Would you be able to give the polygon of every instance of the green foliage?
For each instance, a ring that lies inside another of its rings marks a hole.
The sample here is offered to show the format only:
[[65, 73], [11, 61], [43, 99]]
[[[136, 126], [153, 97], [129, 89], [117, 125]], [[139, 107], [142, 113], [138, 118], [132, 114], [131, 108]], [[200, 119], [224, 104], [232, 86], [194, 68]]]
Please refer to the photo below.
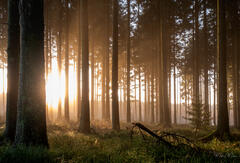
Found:
[[[210, 127], [210, 123], [212, 119], [211, 115], [209, 111], [205, 111], [205, 110], [204, 108], [203, 115], [202, 128], [205, 129], [209, 129]], [[206, 107], [205, 105], [204, 107]]]
[[33, 162], [36, 163], [45, 163], [52, 162], [49, 155], [48, 150], [40, 147], [29, 147], [23, 146], [13, 147], [9, 145], [8, 145], [0, 148], [0, 162], [7, 163], [29, 163]]
[[[81, 134], [73, 129], [69, 129], [66, 127], [50, 126], [48, 129], [48, 133], [50, 148], [49, 150], [39, 147], [30, 147], [22, 146], [14, 147], [7, 144], [0, 146], [0, 162], [6, 163], [10, 162], [19, 163], [17, 162], [26, 163], [53, 163], [64, 162], [68, 163], [83, 162], [95, 162], [99, 163], [118, 162], [169, 162], [212, 162], [221, 161], [223, 162], [231, 160], [232, 162], [237, 160], [237, 156], [240, 156], [240, 142], [225, 142], [225, 143], [214, 140], [206, 144], [198, 144], [202, 149], [206, 149], [206, 151], [198, 151], [194, 150], [189, 146], [180, 143], [177, 147], [170, 148], [158, 142], [152, 137], [146, 135], [144, 140], [141, 134], [134, 134], [132, 138], [131, 137], [129, 131], [112, 132], [110, 131], [99, 131], [98, 134], [86, 135]], [[190, 129], [181, 127], [177, 129], [172, 129], [172, 131], [189, 137], [193, 136]], [[206, 134], [205, 132], [201, 132], [201, 134]], [[210, 153], [209, 150], [215, 151]]]
[[195, 104], [193, 103], [191, 108], [187, 111], [187, 113], [189, 116], [188, 120], [189, 120], [191, 125], [197, 130], [201, 128], [202, 123], [203, 111], [203, 105], [201, 103]]
[[192, 105], [187, 112], [187, 114], [190, 116], [187, 118], [186, 119], [190, 121], [190, 123], [195, 130], [196, 132], [200, 129], [208, 129], [210, 125], [211, 116], [208, 110], [207, 113], [204, 109], [204, 105], [200, 103], [193, 103]]

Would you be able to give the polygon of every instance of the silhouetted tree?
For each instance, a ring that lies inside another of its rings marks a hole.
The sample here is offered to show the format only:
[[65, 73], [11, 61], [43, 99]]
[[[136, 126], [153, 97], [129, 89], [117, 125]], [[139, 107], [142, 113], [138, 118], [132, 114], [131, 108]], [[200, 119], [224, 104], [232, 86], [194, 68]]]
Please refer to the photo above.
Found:
[[89, 133], [90, 131], [90, 120], [89, 101], [89, 52], [88, 33], [88, 0], [81, 0], [81, 10], [82, 16], [81, 14], [82, 32], [81, 31], [82, 40], [81, 38], [82, 44], [82, 80], [83, 78], [82, 85], [82, 105], [80, 123], [80, 131], [84, 133]]
[[8, 3], [8, 56], [8, 82], [7, 99], [6, 120], [6, 128], [4, 134], [5, 138], [10, 139], [8, 140], [14, 141], [16, 128], [17, 112], [18, 89], [19, 74], [19, 70], [20, 42], [20, 32], [19, 19], [19, 15], [18, 8], [19, 0], [9, 0]]
[[118, 0], [113, 0], [113, 47], [112, 66], [112, 126], [114, 130], [120, 130], [119, 114], [119, 110], [118, 93], [118, 12], [119, 4]]
[[19, 91], [18, 100], [17, 123], [15, 143], [18, 144], [35, 145], [39, 145], [48, 146], [47, 134], [46, 127], [46, 107], [45, 90], [44, 57], [44, 28], [43, 5], [43, 0], [20, 0], [19, 6], [21, 34], [20, 35], [21, 46], [20, 55], [20, 76]]

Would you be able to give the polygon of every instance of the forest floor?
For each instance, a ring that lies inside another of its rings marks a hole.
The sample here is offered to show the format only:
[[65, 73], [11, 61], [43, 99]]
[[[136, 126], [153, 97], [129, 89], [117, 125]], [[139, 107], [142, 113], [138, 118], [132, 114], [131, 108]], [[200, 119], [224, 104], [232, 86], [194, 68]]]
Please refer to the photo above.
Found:
[[[111, 131], [110, 123], [104, 122], [94, 122], [93, 125], [92, 134], [86, 135], [79, 133], [77, 125], [73, 123], [66, 125], [60, 123], [48, 125], [48, 136], [50, 148], [49, 150], [39, 147], [28, 147], [21, 146], [17, 147], [13, 147], [7, 143], [0, 142], [0, 163], [10, 162], [11, 163], [25, 163], [32, 162], [30, 163], [59, 162], [63, 163], [88, 162], [139, 162], [220, 162], [240, 162], [240, 141], [236, 139], [235, 141], [222, 142], [217, 140], [213, 140], [207, 143], [203, 143], [195, 140], [199, 138], [207, 135], [215, 129], [213, 128], [206, 131], [199, 131], [197, 135], [190, 127], [182, 125], [174, 126], [170, 129], [167, 130], [158, 125], [143, 124], [147, 127], [159, 135], [164, 132], [170, 133], [174, 133], [181, 135], [190, 139], [192, 143], [187, 143], [183, 139], [176, 142], [174, 146], [170, 147], [152, 137], [143, 131], [141, 133], [139, 129], [132, 130], [132, 125], [128, 124], [121, 124], [122, 128], [120, 132]], [[230, 129], [235, 138], [240, 138], [240, 133], [234, 129]], [[4, 129], [3, 123], [0, 127], [0, 133], [1, 135]], [[176, 141], [173, 137], [172, 142]]]

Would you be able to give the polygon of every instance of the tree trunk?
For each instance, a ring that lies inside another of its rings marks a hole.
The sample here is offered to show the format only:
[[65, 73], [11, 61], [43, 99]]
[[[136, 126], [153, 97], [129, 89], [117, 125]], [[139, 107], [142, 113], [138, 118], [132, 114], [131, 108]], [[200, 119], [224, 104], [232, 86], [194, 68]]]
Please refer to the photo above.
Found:
[[106, 47], [105, 62], [105, 73], [106, 73], [105, 75], [106, 79], [105, 83], [106, 87], [105, 86], [106, 100], [105, 107], [106, 113], [104, 114], [106, 114], [105, 118], [106, 120], [110, 120], [110, 103], [109, 86], [109, 79], [110, 81], [109, 76], [109, 2], [110, 1], [106, 0], [105, 4], [106, 12], [106, 19], [105, 17], [106, 25], [106, 32], [105, 36], [106, 42], [105, 49]]
[[[136, 79], [137, 81], [136, 75], [134, 75], [134, 105], [133, 116], [133, 120], [136, 121], [137, 117], [137, 83]], [[135, 70], [134, 74], [135, 74], [137, 73], [135, 69], [134, 72]]]
[[141, 67], [139, 64], [139, 71], [138, 69], [139, 73], [139, 121], [142, 121], [142, 113], [141, 100], [142, 96], [141, 95]]
[[[48, 16], [49, 18], [48, 13], [48, 6], [46, 6], [46, 22], [45, 29], [46, 27], [45, 34], [46, 32], [45, 41], [46, 46], [45, 61], [45, 67], [46, 81], [48, 81], [48, 66], [49, 60], [48, 62], [49, 57], [48, 59], [49, 55], [48, 57], [49, 51], [49, 24], [48, 20], [49, 22]], [[49, 121], [48, 110], [48, 104], [46, 104], [46, 111], [47, 121]], [[48, 3], [48, 0], [46, 0], [46, 3]]]
[[107, 50], [105, 49], [109, 48], [107, 46], [107, 42], [106, 39], [104, 45], [105, 51], [103, 52], [102, 61], [102, 97], [101, 95], [102, 99], [102, 114], [103, 112], [102, 119], [104, 119], [105, 121], [106, 117], [106, 109], [105, 105], [106, 99], [105, 94], [106, 86], [105, 88], [106, 84], [106, 80], [105, 80], [106, 78], [106, 74], [105, 76], [106, 70], [106, 60]]
[[209, 113], [209, 97], [208, 80], [208, 69], [209, 65], [208, 58], [208, 36], [207, 32], [208, 32], [207, 22], [207, 18], [206, 16], [207, 12], [206, 5], [206, 0], [204, 3], [204, 30], [203, 28], [204, 32], [204, 49], [205, 57], [204, 74], [204, 86], [205, 92], [204, 90], [205, 96], [204, 94], [205, 101], [204, 99], [205, 104], [204, 109], [205, 114], [204, 115], [204, 121], [208, 124], [206, 125], [210, 125], [209, 118], [210, 114]]
[[130, 50], [131, 46], [130, 35], [130, 2], [131, 4], [130, 0], [127, 0], [127, 4], [128, 18], [128, 28], [127, 49], [127, 122], [130, 123], [131, 121], [131, 107], [130, 102], [131, 104], [130, 99], [130, 79], [131, 81], [130, 76], [130, 64], [131, 56], [130, 58], [131, 53]]
[[234, 101], [234, 121], [238, 130], [240, 127], [240, 116], [239, 118], [240, 112], [240, 103], [239, 97], [240, 99], [239, 80], [239, 62], [240, 64], [239, 58], [240, 60], [239, 53], [239, 39], [240, 35], [239, 26], [240, 25], [239, 20], [238, 5], [237, 1], [233, 1], [232, 4], [232, 20], [233, 18], [232, 25], [232, 30], [233, 56], [233, 63], [232, 61], [233, 67], [233, 88], [234, 96], [233, 94]]
[[163, 47], [162, 60], [161, 58], [162, 63], [161, 63], [163, 67], [163, 95], [164, 117], [164, 126], [166, 127], [170, 127], [171, 124], [171, 120], [169, 106], [169, 101], [168, 82], [168, 55], [166, 45], [167, 45], [166, 41], [167, 39], [167, 33], [166, 35], [167, 29], [166, 19], [167, 7], [167, 2], [166, 0], [162, 2], [163, 8], [163, 9], [162, 13], [164, 14], [163, 17], [163, 26], [162, 37], [164, 41], [162, 41], [162, 49]]
[[18, 8], [19, 0], [9, 0], [8, 3], [8, 50], [7, 48], [8, 56], [8, 78], [7, 82], [8, 82], [7, 98], [6, 119], [6, 128], [3, 136], [13, 142], [15, 137], [16, 126], [17, 112], [18, 88], [19, 76], [19, 59], [20, 53], [19, 55], [20, 49], [20, 34], [19, 19], [19, 15]]
[[68, 0], [66, 2], [66, 24], [65, 31], [66, 29], [65, 34], [66, 35], [65, 42], [66, 40], [65, 47], [65, 108], [64, 106], [65, 112], [65, 120], [68, 122], [70, 120], [69, 113], [69, 13], [68, 2], [69, 4]]
[[[91, 120], [94, 120], [95, 116], [95, 110], [94, 101], [95, 103], [94, 99], [95, 101], [94, 97], [95, 93], [94, 95], [95, 89], [95, 62], [94, 58], [95, 52], [95, 42], [93, 38], [92, 40], [92, 47], [91, 62]], [[93, 30], [93, 35], [94, 33], [94, 28]]]
[[160, 47], [159, 52], [159, 81], [160, 85], [159, 83], [159, 101], [160, 105], [158, 106], [160, 106], [159, 117], [160, 124], [163, 124], [164, 122], [164, 104], [163, 87], [163, 60], [162, 62], [163, 58], [163, 18], [161, 12], [161, 4], [159, 0], [159, 27], [160, 25], [159, 30], [159, 49]]
[[112, 66], [112, 126], [114, 130], [120, 130], [119, 114], [119, 110], [118, 93], [118, 11], [118, 5], [119, 1], [118, 0], [114, 0], [113, 5], [113, 47]]
[[[61, 25], [60, 28], [59, 26], [60, 30], [58, 34], [57, 48], [58, 54], [58, 72], [60, 81], [59, 82], [59, 91], [61, 88], [61, 79], [62, 63], [62, 34]], [[59, 121], [62, 117], [62, 103], [61, 96], [58, 100], [58, 113], [57, 118]], [[61, 21], [62, 20], [58, 21], [61, 22]]]
[[143, 87], [145, 88], [144, 93], [145, 93], [144, 98], [145, 98], [144, 103], [144, 121], [147, 122], [147, 74], [146, 69], [144, 75], [145, 75], [144, 78], [145, 85], [144, 83], [145, 86]]
[[[198, 0], [195, 0], [194, 11], [194, 31], [195, 31], [193, 39], [194, 46], [193, 51], [193, 59], [194, 57], [193, 66], [193, 103], [197, 105], [200, 101], [199, 100], [199, 67], [199, 34], [199, 5]], [[198, 114], [197, 116], [199, 116]]]
[[151, 116], [151, 123], [154, 123], [154, 67], [152, 64], [151, 69], [152, 69], [151, 76], [151, 112], [150, 110]]
[[[237, 82], [236, 80], [237, 84], [237, 96], [236, 94], [238, 101], [237, 99], [237, 104], [238, 108], [237, 106], [238, 120], [238, 125], [240, 128], [240, 117], [239, 119], [240, 115], [240, 67], [238, 63], [237, 66], [237, 77], [236, 75]], [[236, 49], [235, 49], [237, 53], [236, 54], [238, 53], [237, 58], [237, 62], [240, 63], [240, 56], [239, 54], [240, 50], [240, 46], [237, 46], [236, 45]], [[237, 36], [237, 44], [239, 45], [240, 43], [240, 31], [238, 31]], [[239, 27], [239, 23], [238, 21], [238, 25]], [[239, 18], [239, 13], [238, 16]]]
[[101, 99], [102, 97], [101, 101], [102, 107], [101, 106], [102, 110], [102, 119], [106, 120], [104, 119], [106, 119], [106, 115], [105, 100], [106, 100], [105, 95], [105, 89], [106, 91], [105, 84], [106, 84], [105, 81], [106, 77], [105, 79], [105, 55], [103, 55], [102, 62], [103, 62], [102, 67], [102, 75], [101, 73], [102, 77], [102, 90], [101, 94], [102, 92]]
[[35, 145], [39, 145], [48, 146], [47, 134], [46, 127], [46, 103], [45, 90], [44, 57], [44, 28], [43, 5], [43, 0], [20, 0], [19, 8], [20, 14], [20, 20], [21, 32], [20, 39], [21, 43], [20, 58], [20, 77], [18, 101], [17, 124], [15, 142], [17, 144]]
[[213, 120], [214, 122], [214, 126], [216, 126], [216, 72], [215, 68], [216, 70], [216, 65], [214, 62], [214, 82], [213, 86], [214, 86], [213, 90], [214, 96], [214, 109], [213, 107], [214, 111], [214, 116]]
[[77, 64], [77, 117], [78, 121], [80, 121], [81, 105], [81, 28], [82, 30], [81, 21], [81, 3], [79, 0], [78, 5], [78, 10], [79, 8], [78, 13], [78, 47]]
[[177, 122], [177, 105], [176, 102], [177, 104], [176, 90], [176, 69], [175, 64], [176, 66], [175, 59], [175, 54], [174, 57], [174, 124], [178, 123]]
[[106, 41], [106, 52], [105, 59], [106, 57], [105, 61], [106, 60], [105, 64], [106, 70], [105, 68], [106, 74], [106, 105], [105, 103], [106, 111], [106, 115], [105, 119], [107, 120], [110, 120], [110, 97], [109, 92], [110, 88], [109, 85], [110, 81], [109, 70], [109, 0], [106, 0], [105, 4], [106, 10], [106, 37], [105, 35]]
[[[50, 28], [50, 34], [49, 38], [50, 36], [49, 41], [49, 62], [50, 64], [49, 67], [50, 65], [49, 70], [50, 74], [52, 71], [52, 32]], [[52, 121], [53, 121], [53, 110], [52, 106], [50, 106], [48, 114], [49, 114], [49, 120]]]
[[218, 116], [217, 133], [221, 139], [222, 138], [223, 138], [230, 135], [229, 124], [228, 110], [227, 93], [227, 64], [226, 59], [227, 61], [226, 52], [226, 23], [225, 19], [226, 13], [225, 8], [226, 10], [226, 1], [224, 0], [218, 0], [217, 15], [218, 20], [217, 23], [217, 39], [218, 69]]
[[90, 122], [89, 103], [89, 51], [88, 32], [88, 0], [81, 0], [81, 15], [82, 33], [81, 37], [82, 35], [81, 43], [82, 41], [82, 80], [82, 105], [80, 121], [80, 131], [84, 133], [89, 133], [90, 131]]
[[[146, 96], [148, 96], [148, 100], [146, 101], [148, 101], [147, 106], [147, 117], [150, 123], [151, 121], [151, 113], [150, 115], [151, 109], [151, 83], [150, 85], [151, 82], [150, 73], [147, 75], [147, 76], [148, 85], [147, 83], [148, 88], [148, 92], [147, 90], [148, 95]], [[150, 68], [149, 67], [149, 72], [150, 72]]]

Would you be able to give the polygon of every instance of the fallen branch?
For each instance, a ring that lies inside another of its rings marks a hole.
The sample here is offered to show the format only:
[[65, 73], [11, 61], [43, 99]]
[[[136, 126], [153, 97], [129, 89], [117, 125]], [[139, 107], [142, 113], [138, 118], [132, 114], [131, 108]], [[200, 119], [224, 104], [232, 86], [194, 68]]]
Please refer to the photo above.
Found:
[[167, 132], [162, 132], [161, 135], [162, 138], [167, 137], [171, 137], [177, 141], [179, 144], [180, 139], [181, 139], [187, 143], [188, 144], [192, 146], [193, 147], [197, 147], [197, 146], [193, 141], [188, 138], [184, 136], [173, 133]]
[[163, 143], [169, 147], [172, 147], [172, 144], [165, 140], [161, 137], [156, 134], [146, 127], [140, 123], [132, 123], [134, 126], [132, 130], [136, 127], [137, 127], [146, 132], [150, 135], [158, 140], [158, 141]]
[[188, 138], [184, 136], [173, 133], [165, 132], [161, 132], [160, 135], [158, 135], [148, 128], [143, 125], [144, 124], [138, 123], [133, 123], [133, 127], [131, 133], [131, 137], [133, 133], [133, 129], [136, 127], [138, 127], [139, 130], [144, 139], [145, 139], [143, 133], [140, 131], [142, 130], [146, 132], [150, 135], [155, 138], [159, 141], [164, 143], [165, 144], [170, 147], [175, 146], [176, 146], [176, 144], [173, 143], [166, 140], [167, 137], [173, 138], [174, 141], [177, 141], [177, 146], [178, 145], [184, 142], [185, 142], [185, 144], [190, 146], [196, 150], [199, 150], [199, 148], [193, 141]]
[[[151, 130], [140, 123], [132, 123], [133, 125], [131, 132], [131, 136], [132, 138], [133, 130], [133, 129], [137, 127], [138, 128], [140, 133], [143, 137], [144, 139], [144, 135], [141, 130], [145, 131], [146, 132], [150, 135], [158, 140], [158, 141], [163, 143], [169, 147], [174, 147], [174, 149], [175, 149], [182, 146], [180, 145], [186, 145], [192, 149], [192, 152], [198, 153], [203, 152], [201, 153], [205, 153], [208, 155], [212, 155], [217, 158], [224, 158], [222, 157], [228, 158], [232, 158], [222, 153], [217, 152], [213, 150], [208, 150], [200, 147], [196, 145], [193, 141], [188, 138], [184, 136], [173, 133], [165, 132], [161, 132], [160, 135], [158, 135]], [[175, 144], [171, 142], [166, 140], [167, 137], [172, 138], [173, 138], [173, 140], [177, 141], [177, 144]], [[217, 135], [215, 131], [214, 133], [207, 137], [207, 140], [211, 139]], [[184, 141], [185, 143], [182, 142]]]

